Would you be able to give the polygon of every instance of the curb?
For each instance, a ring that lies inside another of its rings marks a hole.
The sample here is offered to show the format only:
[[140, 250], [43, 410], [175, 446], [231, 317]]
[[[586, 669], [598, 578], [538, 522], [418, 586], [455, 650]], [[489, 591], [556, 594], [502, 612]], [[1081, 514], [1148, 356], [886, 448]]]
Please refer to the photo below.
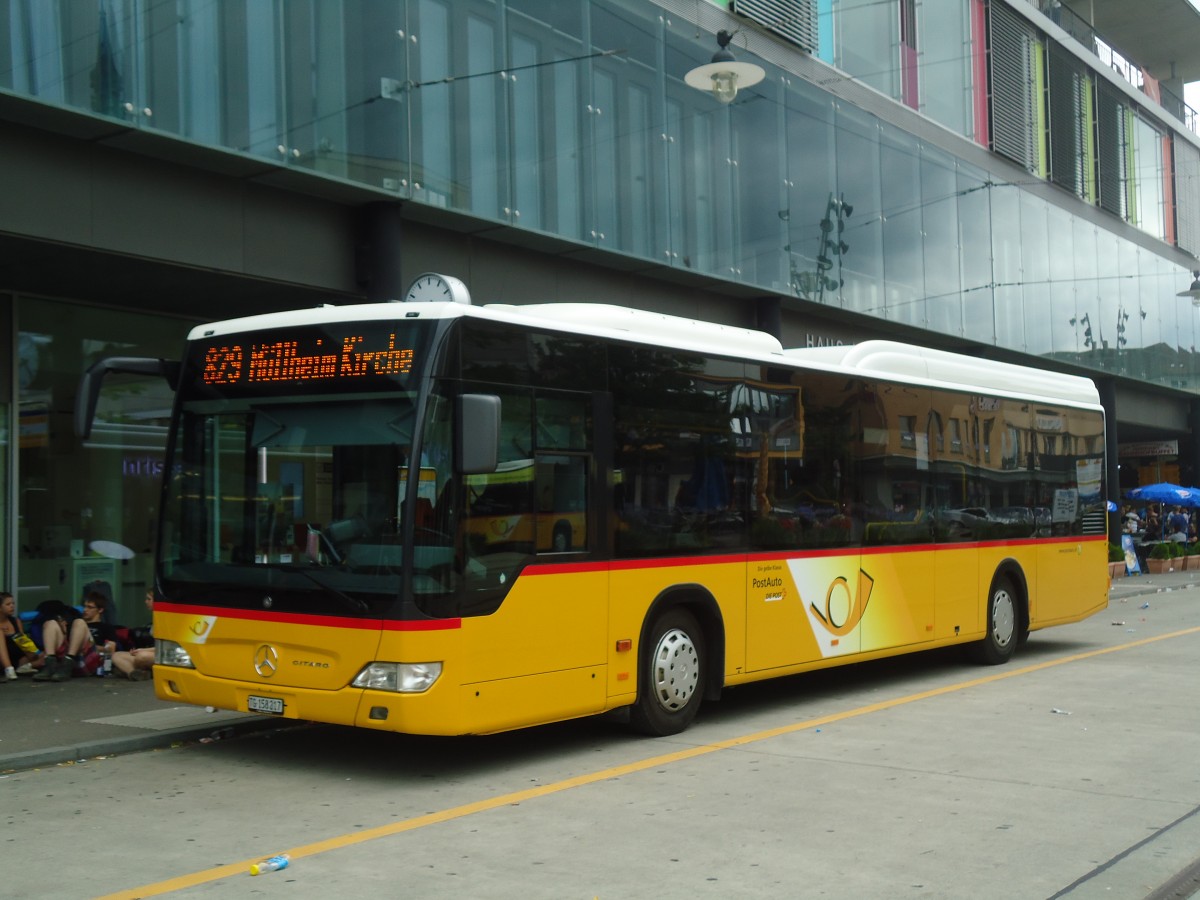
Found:
[[0, 756], [0, 776], [103, 756], [159, 749], [170, 749], [175, 743], [197, 741], [207, 737], [220, 740], [260, 731], [281, 730], [306, 724], [299, 720], [290, 720], [286, 725], [274, 718], [252, 719], [236, 722], [174, 730], [132, 734], [127, 736], [103, 738], [76, 744], [69, 744]]

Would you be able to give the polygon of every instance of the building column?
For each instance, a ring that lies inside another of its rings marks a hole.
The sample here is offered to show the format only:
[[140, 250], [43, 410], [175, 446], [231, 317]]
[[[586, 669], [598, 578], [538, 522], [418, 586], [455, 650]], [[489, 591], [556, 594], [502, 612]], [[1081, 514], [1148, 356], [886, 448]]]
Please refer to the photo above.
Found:
[[356, 249], [356, 280], [364, 288], [368, 302], [402, 301], [405, 291], [401, 271], [402, 226], [400, 202], [370, 202], [362, 208], [359, 239]]

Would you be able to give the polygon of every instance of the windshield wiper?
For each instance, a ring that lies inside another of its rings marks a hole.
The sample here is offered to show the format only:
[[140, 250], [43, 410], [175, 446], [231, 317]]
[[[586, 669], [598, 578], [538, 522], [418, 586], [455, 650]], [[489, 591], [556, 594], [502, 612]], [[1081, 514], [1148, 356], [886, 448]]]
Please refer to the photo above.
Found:
[[314, 575], [312, 571], [303, 567], [285, 564], [274, 566], [280, 570], [291, 573], [299, 573], [319, 587], [327, 591], [341, 602], [348, 609], [358, 612], [369, 612], [369, 605], [362, 599], [349, 595]]

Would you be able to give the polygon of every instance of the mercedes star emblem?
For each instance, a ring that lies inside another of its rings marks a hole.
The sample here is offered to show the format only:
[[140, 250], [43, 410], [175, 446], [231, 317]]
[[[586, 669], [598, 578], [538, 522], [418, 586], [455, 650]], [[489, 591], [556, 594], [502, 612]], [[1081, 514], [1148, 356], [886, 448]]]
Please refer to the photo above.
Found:
[[254, 655], [253, 666], [256, 672], [263, 678], [268, 678], [274, 675], [278, 666], [278, 652], [272, 645], [264, 644], [258, 647]]

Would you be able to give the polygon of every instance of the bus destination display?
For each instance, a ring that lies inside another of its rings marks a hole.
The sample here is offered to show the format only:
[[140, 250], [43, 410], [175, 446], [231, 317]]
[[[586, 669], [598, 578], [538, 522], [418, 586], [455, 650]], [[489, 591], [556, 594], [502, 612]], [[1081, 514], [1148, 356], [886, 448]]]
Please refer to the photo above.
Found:
[[292, 339], [280, 336], [261, 343], [236, 343], [209, 345], [203, 351], [202, 383], [206, 385], [221, 386], [280, 383], [302, 385], [309, 382], [336, 380], [343, 383], [349, 380], [404, 376], [411, 373], [414, 361], [414, 348], [397, 346], [396, 332], [385, 332], [377, 335], [352, 334], [339, 338], [326, 335]]

